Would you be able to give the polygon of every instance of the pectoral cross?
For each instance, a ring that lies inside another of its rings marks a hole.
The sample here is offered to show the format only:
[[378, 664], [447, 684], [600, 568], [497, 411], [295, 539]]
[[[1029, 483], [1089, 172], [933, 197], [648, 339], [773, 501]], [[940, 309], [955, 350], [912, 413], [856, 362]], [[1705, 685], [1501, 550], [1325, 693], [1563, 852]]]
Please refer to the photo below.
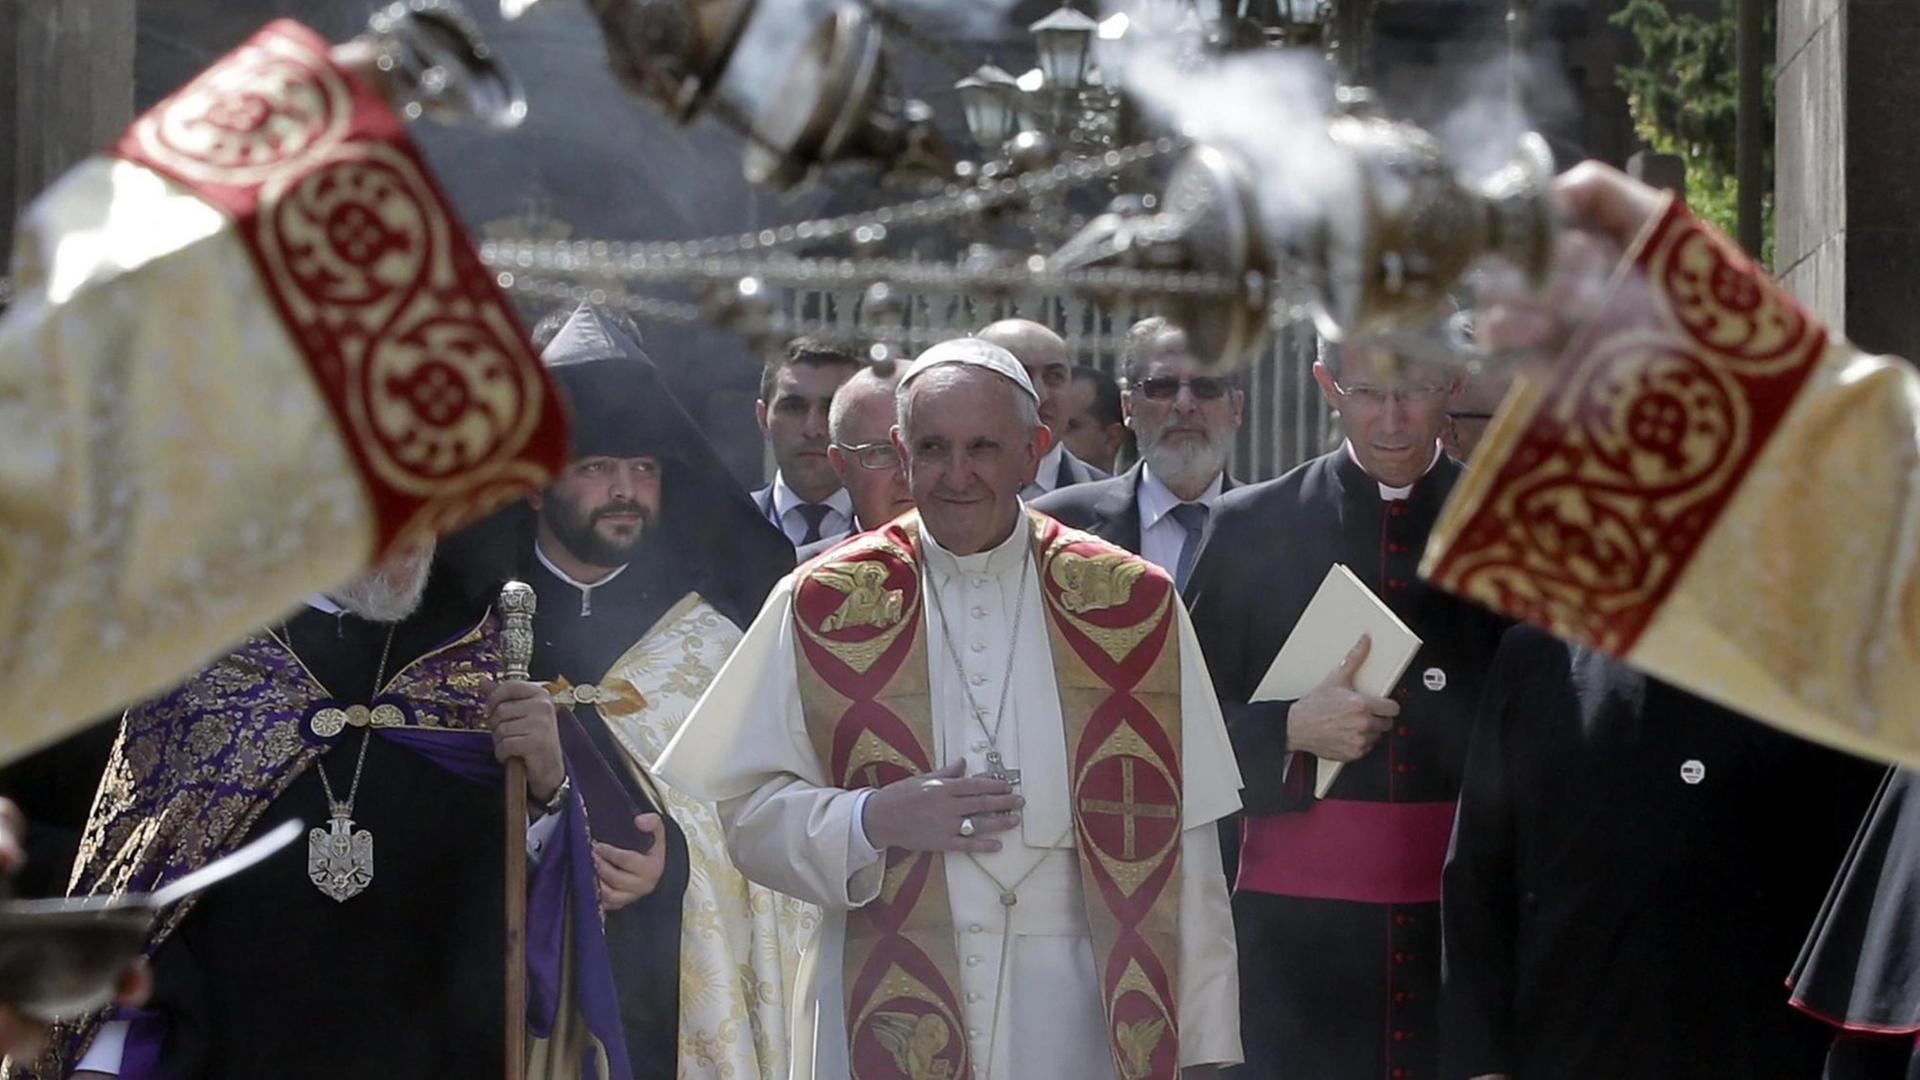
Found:
[[1016, 787], [1020, 784], [1021, 774], [1020, 770], [1007, 768], [1001, 755], [997, 750], [989, 749], [986, 755], [986, 769], [975, 775], [1007, 782], [1011, 787]]

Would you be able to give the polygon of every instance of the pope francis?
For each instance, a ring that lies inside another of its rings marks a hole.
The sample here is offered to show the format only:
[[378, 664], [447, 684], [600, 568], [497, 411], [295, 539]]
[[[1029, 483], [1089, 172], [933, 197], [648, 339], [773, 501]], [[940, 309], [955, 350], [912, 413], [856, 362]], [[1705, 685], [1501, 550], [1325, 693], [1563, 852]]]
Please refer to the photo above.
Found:
[[737, 864], [753, 880], [820, 905], [829, 913], [803, 961], [793, 1029], [795, 1077], [1109, 1080], [1207, 1076], [1240, 1058], [1233, 932], [1213, 822], [1238, 809], [1239, 775], [1187, 616], [1166, 574], [1135, 556], [1024, 508], [1018, 497], [1048, 446], [1033, 387], [1011, 354], [982, 340], [960, 339], [930, 348], [903, 375], [894, 438], [919, 509], [840, 545], [784, 579], [660, 762], [661, 775], [681, 790], [717, 802]]

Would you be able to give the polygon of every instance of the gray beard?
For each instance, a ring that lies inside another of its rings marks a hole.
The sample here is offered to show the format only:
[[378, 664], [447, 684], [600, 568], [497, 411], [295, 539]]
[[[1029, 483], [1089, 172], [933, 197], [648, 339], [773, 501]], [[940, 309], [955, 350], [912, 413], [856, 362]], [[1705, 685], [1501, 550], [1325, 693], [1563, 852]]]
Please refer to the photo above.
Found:
[[1142, 459], [1147, 463], [1156, 478], [1169, 487], [1189, 489], [1210, 485], [1215, 477], [1222, 471], [1230, 450], [1227, 440], [1211, 432], [1203, 443], [1184, 441], [1174, 446], [1161, 443], [1159, 432], [1150, 435], [1143, 433], [1138, 434]]
[[381, 623], [395, 623], [405, 620], [418, 610], [427, 584], [431, 562], [431, 557], [420, 560], [417, 571], [405, 581], [397, 585], [391, 582], [376, 569], [367, 573], [330, 593], [330, 598], [351, 614], [370, 622]]

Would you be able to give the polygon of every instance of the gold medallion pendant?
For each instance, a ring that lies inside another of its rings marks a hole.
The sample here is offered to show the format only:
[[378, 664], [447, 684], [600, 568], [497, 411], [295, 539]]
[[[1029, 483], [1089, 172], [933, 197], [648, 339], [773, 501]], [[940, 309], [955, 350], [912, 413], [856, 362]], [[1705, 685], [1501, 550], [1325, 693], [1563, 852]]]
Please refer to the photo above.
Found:
[[308, 869], [310, 879], [321, 892], [337, 902], [344, 902], [365, 890], [373, 879], [373, 839], [369, 830], [353, 828], [354, 823], [338, 804], [326, 830], [316, 827], [310, 830]]

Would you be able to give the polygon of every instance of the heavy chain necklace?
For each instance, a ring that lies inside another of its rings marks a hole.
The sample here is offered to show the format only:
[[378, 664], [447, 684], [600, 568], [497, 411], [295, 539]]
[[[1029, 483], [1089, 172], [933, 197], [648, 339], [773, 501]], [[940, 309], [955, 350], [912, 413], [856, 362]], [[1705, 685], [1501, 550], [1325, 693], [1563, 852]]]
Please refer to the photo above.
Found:
[[[349, 790], [344, 801], [336, 797], [322, 761], [317, 759], [314, 764], [327, 799], [330, 813], [328, 829], [310, 829], [308, 870], [310, 879], [321, 892], [337, 902], [343, 902], [363, 892], [373, 880], [373, 837], [368, 829], [354, 829], [353, 810], [361, 780], [372, 732], [371, 725], [364, 730]], [[391, 649], [397, 627], [390, 625], [377, 667], [372, 691], [376, 697], [382, 689]]]
[[992, 726], [988, 726], [986, 713], [975, 698], [948, 621], [939, 592], [933, 585], [930, 571], [924, 571], [924, 587], [932, 599], [941, 628], [943, 640], [973, 717], [987, 738], [986, 769], [978, 775], [1006, 781], [1012, 788], [1020, 784], [1020, 770], [1006, 768], [998, 743], [998, 736], [1005, 717], [1005, 709], [1013, 680], [1027, 584], [1026, 562], [1023, 556], [1020, 572], [1020, 581], [1013, 607], [1013, 626], [1000, 694], [993, 717]]

